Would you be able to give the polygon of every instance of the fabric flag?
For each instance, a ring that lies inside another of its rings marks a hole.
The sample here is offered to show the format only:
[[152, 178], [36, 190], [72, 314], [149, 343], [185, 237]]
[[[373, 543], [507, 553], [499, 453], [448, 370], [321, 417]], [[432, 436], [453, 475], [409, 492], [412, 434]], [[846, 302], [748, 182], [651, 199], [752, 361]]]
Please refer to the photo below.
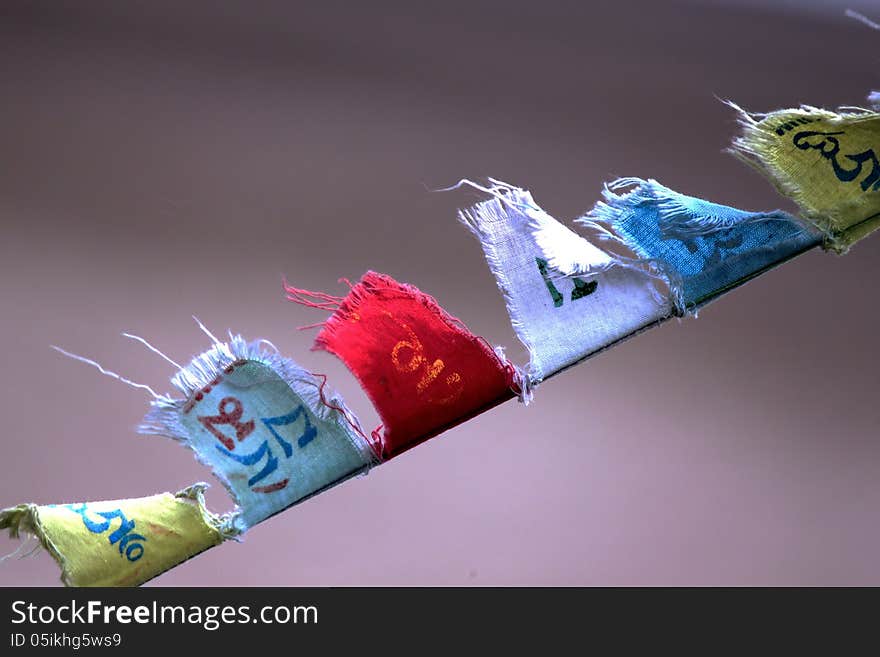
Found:
[[[589, 228], [601, 230], [606, 237], [621, 242], [644, 260], [652, 262], [664, 272], [672, 288], [672, 295], [685, 310], [693, 311], [715, 299], [721, 294], [745, 282], [769, 268], [818, 244], [820, 240], [819, 234], [784, 212], [748, 212], [682, 195], [663, 186], [654, 180], [619, 179], [605, 188], [603, 198], [588, 215], [575, 221]], [[591, 265], [559, 257], [560, 250], [544, 240], [546, 258], [554, 260], [563, 272], [576, 273]], [[617, 192], [630, 187], [628, 193]]]
[[[529, 192], [492, 179], [492, 187], [484, 188], [465, 182], [492, 195], [490, 199], [458, 213], [460, 220], [479, 240], [491, 271], [504, 298], [513, 328], [529, 354], [528, 379], [531, 386], [603, 348], [671, 315], [672, 305], [668, 295], [660, 293], [651, 274], [636, 267], [617, 266], [614, 258], [556, 220], [538, 206]], [[583, 276], [563, 276], [556, 267], [560, 257], [585, 265], [578, 270]], [[538, 239], [554, 254], [551, 263], [544, 255]]]
[[514, 396], [518, 378], [513, 367], [483, 339], [469, 332], [462, 322], [446, 313], [433, 298], [412, 286], [400, 283], [388, 276], [370, 271], [342, 298], [286, 286], [289, 300], [300, 304], [334, 311], [316, 338], [314, 348], [326, 350], [340, 358], [359, 381], [380, 415], [384, 427], [374, 433], [381, 459], [389, 459], [456, 424]]
[[208, 484], [199, 483], [175, 494], [167, 493], [137, 499], [54, 505], [25, 504], [0, 511], [0, 529], [8, 529], [13, 539], [23, 534], [35, 536], [62, 568], [62, 582], [69, 586], [137, 586], [199, 553], [222, 542], [228, 536], [228, 518], [216, 516], [208, 512], [204, 504], [203, 493]]
[[238, 508], [232, 519], [233, 531], [241, 532], [290, 506], [355, 475], [366, 472], [376, 460], [369, 443], [353, 415], [339, 398], [326, 388], [324, 379], [305, 371], [291, 361], [262, 348], [262, 341], [248, 343], [240, 336], [231, 336], [228, 343], [215, 342], [211, 349], [195, 358], [174, 376], [171, 383], [185, 396], [180, 399], [156, 399], [139, 429], [141, 433], [169, 436], [191, 448], [199, 461], [209, 466], [231, 494]]
[[833, 112], [807, 106], [761, 114], [750, 114], [731, 104], [740, 114], [742, 135], [734, 140], [731, 151], [741, 159], [756, 168], [775, 183], [778, 189], [799, 204], [805, 216], [823, 232], [826, 248], [843, 254], [855, 243], [880, 227], [880, 161], [878, 157], [880, 141], [880, 114], [867, 110]]

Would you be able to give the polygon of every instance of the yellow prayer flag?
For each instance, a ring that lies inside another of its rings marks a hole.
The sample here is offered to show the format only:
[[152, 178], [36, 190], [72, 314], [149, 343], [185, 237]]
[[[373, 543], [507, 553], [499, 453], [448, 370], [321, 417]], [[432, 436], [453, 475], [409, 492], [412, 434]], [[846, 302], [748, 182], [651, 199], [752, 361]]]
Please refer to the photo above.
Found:
[[71, 504], [45, 505], [24, 504], [0, 511], [0, 529], [8, 529], [13, 539], [24, 533], [34, 535], [61, 566], [63, 582], [69, 586], [137, 586], [229, 537], [225, 531], [226, 519], [210, 513], [205, 507], [203, 494], [208, 484], [198, 483], [175, 494], [167, 492], [143, 498]]
[[802, 209], [805, 217], [824, 232], [826, 248], [839, 253], [845, 253], [850, 246], [880, 227], [880, 113], [862, 109], [834, 112], [806, 106], [763, 114], [750, 114], [733, 105], [739, 111], [743, 134], [733, 141], [732, 152], [770, 178], [781, 192], [796, 201]]

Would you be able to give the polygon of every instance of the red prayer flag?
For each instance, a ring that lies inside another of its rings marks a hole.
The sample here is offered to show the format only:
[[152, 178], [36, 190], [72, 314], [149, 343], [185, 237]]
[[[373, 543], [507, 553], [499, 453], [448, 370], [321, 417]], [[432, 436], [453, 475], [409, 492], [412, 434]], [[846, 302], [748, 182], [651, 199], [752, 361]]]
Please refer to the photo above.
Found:
[[383, 422], [383, 433], [373, 432], [378, 444], [374, 446], [380, 458], [388, 459], [489, 408], [514, 396], [516, 374], [513, 366], [495, 352], [484, 339], [471, 333], [462, 322], [445, 312], [432, 297], [409, 285], [399, 283], [389, 276], [370, 271], [342, 298], [285, 286], [289, 299], [300, 304], [334, 311], [316, 338], [313, 349], [323, 349], [339, 357], [359, 381], [376, 408]]

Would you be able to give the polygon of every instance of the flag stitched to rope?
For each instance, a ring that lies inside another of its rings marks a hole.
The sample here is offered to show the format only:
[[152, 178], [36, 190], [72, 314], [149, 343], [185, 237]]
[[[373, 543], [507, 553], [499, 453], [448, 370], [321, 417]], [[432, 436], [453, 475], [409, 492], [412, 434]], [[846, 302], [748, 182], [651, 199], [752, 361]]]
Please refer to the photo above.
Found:
[[69, 586], [137, 586], [230, 537], [228, 516], [217, 516], [207, 511], [203, 496], [207, 484], [199, 483], [175, 494], [165, 493], [143, 498], [98, 502], [50, 505], [25, 504], [0, 511], [0, 529], [8, 529], [12, 539], [24, 534], [35, 536], [62, 568], [62, 581]]
[[188, 444], [224, 483], [239, 505], [234, 513], [216, 516], [205, 509], [202, 483], [177, 493], [120, 501], [38, 506], [30, 503], [0, 511], [0, 530], [36, 536], [62, 567], [62, 581], [69, 585], [137, 585], [226, 539], [237, 537], [250, 526], [513, 396], [528, 397], [529, 385], [634, 332], [670, 316], [699, 308], [733, 287], [821, 242], [841, 252], [879, 226], [877, 206], [880, 170], [875, 151], [878, 115], [868, 111], [833, 113], [807, 107], [764, 115], [744, 115], [745, 133], [734, 145], [739, 154], [769, 175], [800, 204], [821, 233], [783, 212], [747, 212], [679, 194], [652, 180], [620, 179], [606, 188], [603, 201], [577, 223], [635, 254], [634, 258], [605, 251], [563, 226], [538, 207], [528, 192], [493, 180], [489, 200], [461, 213], [461, 218], [479, 238], [504, 296], [514, 327], [532, 355], [528, 377], [418, 289], [369, 271], [345, 298], [286, 287], [291, 301], [332, 311], [315, 345], [337, 355], [357, 377], [383, 417], [384, 429], [368, 438], [343, 403], [325, 388], [325, 380], [276, 355], [231, 334], [229, 343], [218, 342], [179, 371], [172, 381], [185, 398], [173, 400], [83, 359], [109, 375], [152, 394], [155, 402], [140, 431], [169, 436]]
[[[672, 304], [668, 296], [657, 291], [655, 276], [637, 267], [622, 266], [617, 260], [556, 220], [538, 206], [529, 192], [493, 179], [489, 189], [464, 181], [494, 197], [459, 213], [460, 220], [479, 240], [491, 271], [504, 298], [514, 331], [529, 351], [529, 385], [535, 385], [549, 375], [568, 367], [600, 349], [659, 321], [672, 313]], [[581, 268], [581, 276], [563, 276], [555, 265], [563, 249], [569, 258], [589, 266]], [[554, 262], [549, 262], [536, 238], [536, 229], [544, 243], [554, 246]]]
[[380, 415], [384, 427], [374, 433], [382, 459], [389, 459], [488, 408], [513, 397], [518, 390], [518, 376], [514, 368], [483, 339], [469, 332], [462, 322], [445, 312], [433, 298], [410, 285], [399, 283], [389, 276], [368, 271], [344, 298], [307, 291], [286, 285], [288, 299], [300, 304], [334, 311], [316, 338], [314, 348], [326, 350], [340, 358], [359, 381]]
[[880, 227], [880, 114], [867, 110], [834, 112], [806, 106], [763, 114], [749, 113], [730, 103], [739, 112], [742, 135], [733, 141], [731, 152], [769, 178], [782, 193], [792, 198], [801, 208], [805, 217], [824, 233], [826, 248], [843, 254], [855, 243]]
[[325, 379], [304, 370], [292, 361], [264, 349], [260, 341], [248, 343], [240, 336], [231, 336], [228, 343], [215, 342], [212, 348], [195, 358], [174, 376], [171, 383], [186, 396], [176, 400], [156, 399], [139, 430], [144, 433], [168, 436], [191, 448], [199, 461], [209, 466], [226, 487], [239, 508], [233, 517], [233, 528], [241, 532], [286, 508], [351, 477], [366, 472], [377, 460], [356, 419], [339, 397], [325, 387]]
[[[620, 243], [663, 272], [670, 286], [673, 299], [686, 311], [694, 311], [769, 268], [819, 244], [819, 234], [792, 216], [778, 210], [767, 212], [748, 212], [676, 193], [653, 180], [626, 178], [610, 183], [603, 192], [604, 201], [598, 202], [590, 213], [575, 222], [600, 232], [600, 237]], [[565, 273], [576, 274], [589, 268], [591, 264], [567, 257], [567, 252], [543, 236], [547, 228], [539, 227], [536, 232], [539, 242], [544, 248], [545, 257]], [[627, 188], [631, 189], [623, 194], [617, 192]]]

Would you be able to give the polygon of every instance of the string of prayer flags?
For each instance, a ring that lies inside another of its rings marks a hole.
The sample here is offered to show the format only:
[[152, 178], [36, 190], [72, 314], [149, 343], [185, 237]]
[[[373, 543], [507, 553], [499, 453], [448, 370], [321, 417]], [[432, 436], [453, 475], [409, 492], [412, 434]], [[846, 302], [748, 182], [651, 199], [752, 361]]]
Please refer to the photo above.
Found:
[[[780, 192], [792, 198], [802, 209], [804, 216], [823, 232], [825, 248], [843, 254], [855, 243], [880, 227], [880, 161], [878, 157], [880, 138], [880, 114], [874, 111], [857, 109], [834, 112], [807, 106], [762, 114], [748, 113], [731, 104], [739, 112], [742, 134], [733, 141], [731, 151], [745, 162], [753, 166], [774, 183]], [[875, 104], [879, 98], [872, 93], [871, 99]]]
[[[591, 212], [574, 221], [587, 232], [582, 237], [546, 213], [526, 190], [492, 179], [486, 188], [464, 180], [490, 197], [459, 214], [460, 221], [477, 237], [506, 304], [514, 331], [530, 353], [525, 373], [419, 289], [370, 270], [342, 297], [285, 286], [289, 301], [330, 312], [313, 346], [336, 355], [355, 376], [381, 416], [381, 426], [369, 435], [322, 375], [311, 373], [281, 355], [265, 340], [249, 342], [234, 334], [222, 343], [202, 326], [212, 346], [182, 367], [137, 336], [132, 336], [176, 366], [171, 383], [180, 394], [176, 399], [107, 371], [93, 361], [69, 354], [128, 384], [148, 391], [154, 399], [138, 431], [172, 438], [190, 449], [222, 482], [235, 502], [235, 511], [218, 517], [204, 505], [205, 484], [145, 498], [58, 505], [24, 504], [0, 511], [0, 526], [13, 536], [34, 535], [61, 566], [63, 583], [75, 586], [136, 586], [226, 539], [237, 539], [252, 526], [511, 398], [529, 399], [533, 386], [591, 355], [668, 318], [688, 314], [765, 271], [820, 244], [840, 254], [880, 226], [880, 113], [862, 108], [833, 112], [807, 106], [764, 114], [739, 113], [743, 132], [733, 143], [733, 152], [767, 176], [802, 208], [804, 221], [782, 211], [750, 212], [680, 194], [651, 179], [623, 178], [607, 185]], [[868, 100], [880, 112], [880, 92], [872, 92]]]
[[203, 494], [208, 484], [199, 483], [175, 494], [165, 493], [143, 498], [97, 502], [51, 505], [24, 504], [0, 511], [0, 529], [7, 529], [13, 539], [25, 535], [35, 536], [62, 568], [62, 582], [69, 586], [137, 586], [230, 537], [228, 517], [215, 516], [206, 510]]
[[483, 339], [471, 333], [463, 323], [443, 310], [433, 298], [412, 286], [400, 283], [389, 276], [370, 271], [342, 297], [307, 291], [286, 285], [288, 299], [299, 304], [333, 311], [315, 340], [314, 348], [328, 351], [339, 358], [358, 380], [379, 413], [383, 426], [372, 433], [382, 459], [386, 460], [489, 408], [515, 396], [519, 389], [519, 377], [514, 368]]
[[[606, 186], [602, 198], [588, 215], [575, 222], [599, 233], [600, 238], [618, 243], [636, 253], [643, 262], [651, 263], [663, 273], [671, 288], [672, 299], [687, 311], [693, 311], [766, 270], [818, 244], [820, 240], [818, 233], [792, 216], [779, 210], [768, 212], [748, 212], [677, 193], [653, 180], [622, 178]], [[572, 275], [588, 271], [594, 266], [592, 262], [570, 257], [565, 244], [548, 238], [546, 226], [537, 228], [538, 242], [542, 245], [544, 257], [562, 273]]]
[[232, 518], [232, 528], [239, 533], [294, 504], [360, 473], [365, 473], [377, 460], [354, 415], [337, 395], [326, 388], [324, 378], [309, 373], [290, 360], [264, 348], [264, 341], [247, 342], [238, 334], [225, 343], [215, 340], [213, 346], [177, 372], [171, 382], [183, 395], [181, 399], [156, 398], [138, 431], [170, 437], [193, 449], [198, 460], [209, 467], [227, 489], [238, 507]]
[[[655, 284], [655, 275], [639, 267], [621, 266], [614, 258], [556, 220], [538, 206], [529, 192], [496, 180], [490, 180], [491, 186], [487, 188], [463, 181], [489, 194], [491, 198], [459, 213], [460, 220], [479, 240], [491, 271], [504, 298], [514, 331], [529, 352], [528, 381], [531, 388], [548, 376], [574, 364], [602, 348], [668, 317], [673, 312], [669, 295], [660, 293]], [[561, 256], [580, 265], [579, 276], [562, 276], [555, 265]], [[538, 241], [552, 245], [553, 262], [548, 261]]]

